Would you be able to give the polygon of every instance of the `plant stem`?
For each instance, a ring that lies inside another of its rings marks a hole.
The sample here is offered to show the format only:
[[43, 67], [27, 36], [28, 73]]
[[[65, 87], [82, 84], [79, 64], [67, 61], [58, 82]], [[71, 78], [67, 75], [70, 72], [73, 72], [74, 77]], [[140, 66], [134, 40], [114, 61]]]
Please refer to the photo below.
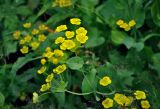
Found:
[[160, 36], [160, 34], [156, 33], [153, 33], [146, 36], [146, 37], [141, 40], [144, 42], [154, 36]]
[[65, 92], [75, 95], [79, 95], [80, 96], [92, 94], [93, 92], [84, 93], [80, 93], [69, 91], [70, 90], [65, 90]]
[[74, 92], [67, 90], [65, 90], [65, 92], [75, 95], [83, 96], [84, 95], [89, 95], [94, 93], [105, 96], [107, 95], [111, 95], [115, 93], [115, 91], [113, 91], [110, 93], [104, 93], [97, 91], [93, 92], [95, 91], [84, 93], [80, 93]]

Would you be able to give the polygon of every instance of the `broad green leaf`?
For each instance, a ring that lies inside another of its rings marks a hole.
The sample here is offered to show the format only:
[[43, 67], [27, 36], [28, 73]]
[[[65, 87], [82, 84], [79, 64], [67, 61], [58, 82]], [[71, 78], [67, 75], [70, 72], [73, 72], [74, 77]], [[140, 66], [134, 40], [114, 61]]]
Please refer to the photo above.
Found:
[[7, 56], [12, 53], [15, 53], [17, 50], [17, 42], [10, 41], [6, 41], [4, 42], [4, 46], [5, 50], [4, 48], [5, 56]]
[[91, 48], [96, 47], [101, 45], [105, 42], [105, 38], [101, 36], [100, 32], [97, 28], [93, 27], [91, 28], [89, 28], [88, 33], [89, 31], [88, 35], [88, 39], [85, 45], [86, 48]]
[[67, 60], [69, 61], [66, 62], [69, 68], [73, 70], [78, 70], [82, 68], [84, 63], [84, 62], [83, 58], [76, 56], [77, 57], [73, 57]]
[[32, 13], [30, 9], [26, 6], [20, 6], [16, 9], [16, 13], [20, 15], [26, 16], [31, 14]]
[[87, 48], [91, 48], [96, 47], [101, 45], [105, 42], [105, 38], [103, 37], [92, 37], [94, 38], [90, 38], [87, 42], [85, 46]]
[[82, 92], [87, 93], [87, 92], [91, 92], [95, 90], [97, 86], [97, 82], [96, 73], [97, 73], [96, 69], [93, 69], [85, 75], [83, 80], [82, 83]]
[[159, 6], [160, 4], [160, 0], [154, 0], [154, 1], [151, 8], [151, 12], [154, 23], [158, 26], [160, 26], [160, 10]]
[[126, 37], [123, 42], [123, 43], [129, 50], [132, 46], [133, 48], [133, 46], [135, 42], [133, 38], [131, 37]]
[[158, 71], [159, 75], [160, 73], [160, 53], [156, 53], [158, 54], [154, 54], [152, 57], [153, 64], [153, 68]]
[[68, 84], [68, 82], [62, 81], [60, 81], [59, 84], [53, 84], [51, 89], [53, 93], [56, 92], [56, 93], [59, 92], [65, 92], [66, 88]]
[[5, 99], [4, 95], [0, 92], [0, 107], [4, 105]]
[[118, 45], [123, 43], [123, 42], [127, 36], [128, 35], [123, 32], [116, 30], [112, 30], [111, 33], [111, 39], [114, 44]]
[[39, 96], [38, 97], [38, 102], [41, 102], [45, 100], [49, 97], [49, 93], [44, 93]]
[[144, 42], [136, 42], [138, 43], [134, 43], [133, 47], [136, 48], [137, 51], [141, 51], [144, 47]]
[[22, 57], [18, 58], [18, 59], [13, 65], [11, 71], [12, 74], [16, 74], [17, 71], [27, 63], [35, 59], [31, 57], [33, 57], [33, 54], [29, 54], [24, 57]]
[[54, 95], [58, 101], [59, 105], [62, 106], [65, 104], [65, 92], [61, 92], [57, 93], [54, 93]]

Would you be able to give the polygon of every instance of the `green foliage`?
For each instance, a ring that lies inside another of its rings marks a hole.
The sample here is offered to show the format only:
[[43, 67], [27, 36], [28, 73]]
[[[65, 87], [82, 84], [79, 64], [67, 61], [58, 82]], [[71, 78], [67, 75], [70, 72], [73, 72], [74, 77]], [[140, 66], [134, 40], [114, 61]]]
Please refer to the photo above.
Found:
[[74, 70], [78, 70], [82, 68], [84, 63], [83, 59], [77, 56], [75, 57], [73, 57], [67, 60], [67, 64], [69, 68]]
[[[133, 107], [142, 108], [139, 100], [135, 100], [134, 93], [137, 90], [141, 90], [145, 92], [152, 109], [159, 109], [160, 107], [159, 101], [160, 95], [160, 90], [159, 86], [160, 82], [160, 36], [160, 0], [72, 0], [71, 6], [62, 6], [53, 0], [0, 0], [0, 7], [0, 53], [0, 109], [51, 109], [98, 109], [103, 108], [102, 101], [108, 97], [113, 99], [116, 93], [121, 93], [127, 96], [133, 96], [134, 98], [132, 105], [126, 108], [130, 109]], [[65, 32], [56, 33], [55, 30], [58, 25], [65, 24], [71, 30], [75, 31], [79, 26], [70, 24], [70, 18], [81, 18], [81, 26], [86, 28], [88, 39], [85, 44], [76, 43], [77, 48], [75, 49], [64, 51], [64, 56], [59, 58], [60, 60], [58, 64], [52, 64], [48, 61], [43, 65], [40, 62], [42, 58], [48, 60], [43, 55], [45, 52], [46, 47], [51, 47], [53, 51], [59, 49], [59, 45], [54, 43], [56, 38], [60, 36], [65, 36]], [[20, 40], [14, 40], [13, 35], [14, 31], [18, 30], [23, 31], [21, 37], [22, 39], [29, 32], [34, 41], [38, 41], [38, 35], [33, 36], [31, 33], [33, 28], [37, 28], [41, 24], [45, 24], [48, 28], [45, 32], [39, 31], [45, 35], [47, 39], [43, 42], [42, 42], [37, 50], [31, 50], [31, 46], [29, 45], [30, 53], [26, 54], [22, 54], [20, 50], [23, 45], [19, 44]], [[51, 84], [50, 89], [45, 92], [38, 91], [41, 89], [41, 85], [46, 83], [46, 79], [50, 72], [54, 74], [53, 79], [49, 84]], [[136, 24], [127, 31], [122, 26], [116, 23], [121, 19], [128, 25], [131, 20], [134, 20]], [[53, 69], [61, 64], [66, 64], [66, 70], [58, 75], [53, 73]], [[107, 75], [111, 80], [111, 84], [104, 86], [100, 85], [100, 80]], [[35, 104], [32, 104], [32, 93], [37, 91], [39, 103]], [[46, 71], [41, 75], [37, 74], [37, 70], [43, 66], [47, 66], [46, 67]], [[22, 24], [29, 22], [32, 24], [31, 29], [24, 29]], [[114, 104], [113, 109], [123, 109], [123, 106], [118, 106], [114, 99]]]

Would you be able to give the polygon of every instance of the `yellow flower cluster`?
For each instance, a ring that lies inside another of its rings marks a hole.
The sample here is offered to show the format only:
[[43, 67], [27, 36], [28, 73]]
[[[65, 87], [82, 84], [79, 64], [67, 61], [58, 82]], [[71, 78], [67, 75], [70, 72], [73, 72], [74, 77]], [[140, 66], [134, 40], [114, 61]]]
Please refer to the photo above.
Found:
[[[61, 36], [57, 37], [55, 40], [55, 44], [60, 44], [60, 49], [63, 50], [70, 50], [72, 51], [79, 47], [80, 45], [86, 43], [87, 39], [88, 41], [88, 36], [86, 36], [87, 32], [87, 30], [83, 27], [79, 27], [75, 30], [70, 30], [72, 31], [66, 30], [68, 29], [67, 25], [61, 25], [57, 27], [55, 31], [56, 32], [64, 32], [65, 37]], [[79, 25], [81, 24], [81, 20], [78, 18], [72, 18], [71, 20], [70, 18], [70, 23], [73, 25]]]
[[72, 5], [72, 0], [57, 0], [55, 1], [56, 5], [56, 6], [63, 7], [67, 7]]
[[118, 104], [122, 106], [130, 106], [133, 101], [133, 97], [129, 96], [128, 97], [122, 94], [118, 93], [116, 93], [114, 97], [115, 102]]
[[[60, 60], [64, 55], [64, 52], [61, 50], [57, 49], [56, 48], [53, 52], [49, 46], [48, 48], [47, 46], [46, 51], [47, 52], [43, 53], [43, 57], [44, 57], [42, 61], [41, 59], [41, 63], [43, 66], [46, 62], [46, 60], [47, 58], [48, 62], [50, 62], [54, 64], [58, 64]], [[46, 59], [44, 59], [45, 57]]]
[[128, 23], [127, 23], [120, 19], [121, 20], [119, 20], [115, 23], [121, 28], [122, 28], [126, 31], [132, 30], [130, 29], [136, 25], [136, 24], [135, 20], [128, 21], [130, 22]]
[[[23, 24], [24, 29], [28, 29], [26, 30], [20, 31], [18, 30], [13, 33], [13, 37], [15, 40], [19, 40], [19, 44], [22, 46], [20, 50], [22, 54], [27, 54], [29, 52], [29, 48], [32, 48], [32, 50], [36, 50], [40, 45], [40, 44], [46, 40], [46, 37], [44, 33], [45, 33], [45, 30], [48, 30], [48, 27], [43, 24], [39, 25], [38, 30], [37, 28], [33, 28], [31, 23], [29, 22]], [[37, 36], [39, 37], [36, 37]]]
[[[50, 47], [46, 47], [44, 52], [43, 52], [41, 60], [40, 59], [41, 66], [38, 70], [37, 73], [39, 74], [43, 74], [45, 77], [45, 83], [41, 85], [40, 91], [43, 92], [50, 90], [52, 84], [52, 80], [54, 80], [54, 75], [60, 75], [67, 70], [67, 67], [65, 63], [68, 57], [67, 55], [68, 51], [70, 51], [74, 52], [77, 48], [83, 44], [88, 40], [87, 31], [84, 27], [76, 27], [79, 26], [81, 24], [81, 20], [78, 18], [74, 18], [70, 19], [70, 25], [75, 25], [75, 30], [71, 30], [66, 26], [68, 25], [61, 25], [56, 28], [54, 32], [57, 32], [55, 33], [61, 32], [63, 35], [56, 38], [54, 44], [59, 45], [54, 47], [59, 47], [53, 49]], [[26, 39], [30, 40], [30, 45], [29, 47], [27, 46], [23, 47], [24, 50], [29, 49], [31, 46], [33, 50], [37, 48], [41, 42], [45, 41], [46, 40], [46, 36], [40, 32], [43, 30], [47, 30], [49, 28], [44, 25], [40, 25], [38, 29], [36, 28], [32, 29], [31, 33], [32, 35], [33, 36], [37, 35], [37, 40], [33, 41], [32, 41], [34, 37], [29, 37], [27, 35]], [[53, 67], [53, 72], [49, 73], [46, 72], [49, 71], [48, 65], [51, 65], [54, 64]], [[15, 33], [15, 37], [17, 37], [21, 35], [22, 34], [17, 31], [17, 33]], [[33, 102], [35, 102], [36, 95], [34, 92], [33, 97]], [[23, 41], [20, 43], [24, 44], [27, 42]], [[29, 26], [26, 25], [24, 26], [29, 28]]]
[[148, 100], [144, 100], [146, 99], [146, 95], [144, 91], [142, 91], [138, 90], [134, 92], [135, 98], [138, 100], [142, 100], [141, 103], [141, 107], [144, 109], [149, 109], [150, 108], [150, 104]]
[[107, 85], [111, 84], [112, 81], [111, 81], [110, 77], [106, 76], [102, 78], [99, 82], [99, 84], [103, 86], [107, 86]]

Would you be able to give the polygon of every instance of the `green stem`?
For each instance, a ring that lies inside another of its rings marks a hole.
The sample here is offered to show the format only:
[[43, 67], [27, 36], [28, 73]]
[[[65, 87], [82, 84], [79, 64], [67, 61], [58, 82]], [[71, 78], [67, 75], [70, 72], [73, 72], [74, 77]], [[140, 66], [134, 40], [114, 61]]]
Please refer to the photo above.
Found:
[[160, 36], [160, 34], [156, 33], [153, 33], [146, 36], [146, 37], [141, 40], [144, 42], [154, 36]]
[[75, 95], [79, 95], [80, 96], [92, 94], [93, 92], [84, 93], [80, 93], [69, 91], [70, 90], [65, 90], [65, 92]]
[[93, 92], [95, 91], [84, 93], [79, 93], [67, 90], [65, 90], [65, 92], [75, 95], [83, 96], [84, 95], [89, 95], [94, 93], [105, 96], [112, 95], [116, 92], [114, 91], [113, 91], [110, 93], [104, 93], [97, 91]]
[[108, 95], [112, 95], [117, 91], [113, 91], [109, 93], [104, 93], [97, 91], [96, 92], [96, 93], [102, 95], [106, 96]]

